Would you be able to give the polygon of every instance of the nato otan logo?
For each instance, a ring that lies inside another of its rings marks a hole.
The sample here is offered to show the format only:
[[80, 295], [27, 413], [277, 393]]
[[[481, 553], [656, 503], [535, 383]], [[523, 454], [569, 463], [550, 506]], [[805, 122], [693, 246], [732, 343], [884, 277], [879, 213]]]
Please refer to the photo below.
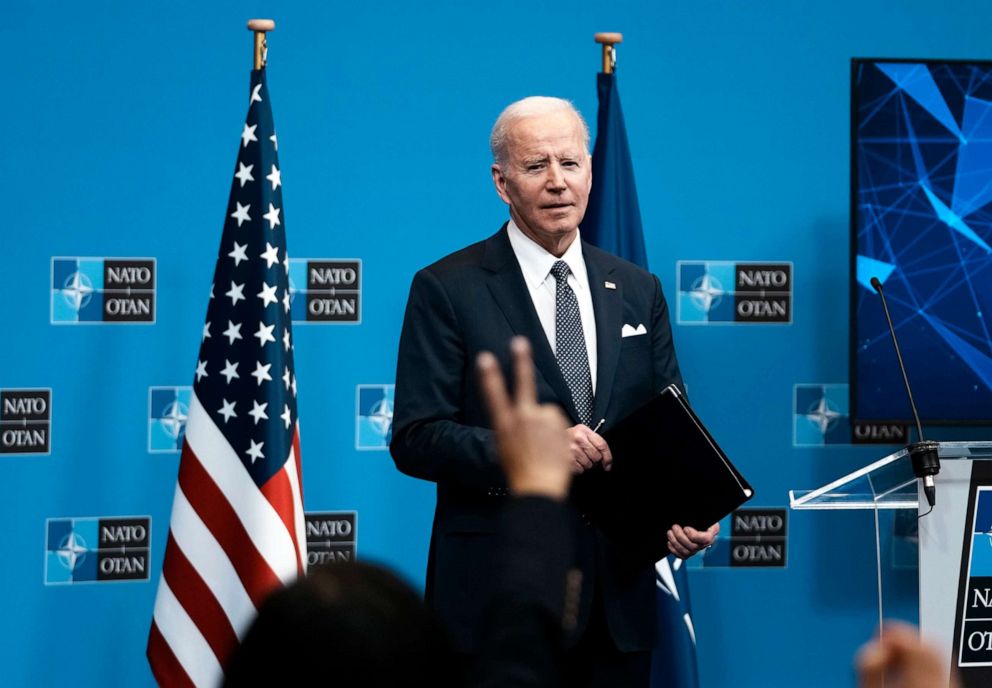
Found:
[[155, 258], [108, 258], [52, 257], [51, 262], [51, 324], [84, 324], [107, 323], [130, 324], [155, 322], [156, 264]]
[[678, 261], [677, 266], [677, 322], [681, 324], [751, 324], [772, 323], [787, 324], [792, 322], [792, 304], [793, 264], [788, 262]]
[[1, 389], [0, 394], [0, 454], [33, 454], [46, 455], [51, 453], [51, 389]]
[[357, 511], [343, 511], [341, 512], [305, 512], [305, 519], [307, 546], [307, 557], [309, 566], [331, 563], [350, 562], [355, 560], [357, 548]]
[[151, 518], [145, 517], [126, 517], [52, 518], [46, 522], [45, 585], [53, 585], [125, 581], [148, 581], [150, 572], [149, 560], [151, 529]]
[[192, 392], [192, 387], [149, 387], [148, 450], [151, 453], [175, 453], [181, 450]]
[[394, 384], [386, 385], [358, 385], [356, 389], [356, 450], [387, 450], [391, 439], [394, 397]]
[[909, 433], [908, 426], [904, 424], [862, 422], [854, 423], [849, 416], [849, 386], [845, 384], [799, 384], [794, 387], [793, 423], [794, 446], [816, 446], [854, 444], [884, 444], [901, 445], [908, 441]]
[[289, 259], [290, 303], [290, 314], [294, 323], [340, 323], [357, 324], [361, 322], [361, 284], [362, 262], [357, 259], [305, 259]]

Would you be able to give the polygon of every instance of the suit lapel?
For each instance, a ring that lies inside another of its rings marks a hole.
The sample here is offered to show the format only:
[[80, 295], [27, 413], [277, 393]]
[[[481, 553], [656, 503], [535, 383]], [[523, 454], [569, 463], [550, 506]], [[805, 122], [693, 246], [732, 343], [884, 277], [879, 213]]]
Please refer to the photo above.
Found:
[[492, 273], [487, 285], [495, 301], [509, 323], [515, 335], [526, 336], [530, 340], [536, 369], [554, 391], [561, 404], [569, 415], [573, 423], [577, 423], [578, 415], [569, 389], [562, 375], [555, 356], [549, 344], [508, 238], [505, 224], [501, 231], [486, 241], [485, 251], [482, 261], [482, 267]]
[[[613, 279], [616, 289], [610, 289], [605, 286], [614, 270], [589, 244], [583, 243], [583, 255], [586, 263], [596, 323], [597, 351], [597, 381], [593, 412], [593, 424], [604, 418], [609, 403], [620, 352], [623, 302], [622, 284]], [[607, 419], [611, 424], [619, 419]]]

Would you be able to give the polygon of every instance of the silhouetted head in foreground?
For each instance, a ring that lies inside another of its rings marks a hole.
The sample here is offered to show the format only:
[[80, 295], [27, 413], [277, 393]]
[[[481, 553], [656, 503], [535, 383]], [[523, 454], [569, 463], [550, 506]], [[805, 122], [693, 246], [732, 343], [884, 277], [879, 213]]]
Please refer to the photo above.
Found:
[[262, 605], [257, 618], [234, 653], [227, 668], [225, 686], [285, 685], [392, 686], [396, 685], [455, 686], [461, 683], [460, 667], [449, 638], [436, 616], [410, 587], [384, 568], [361, 563], [345, 563], [311, 568], [309, 575], [286, 588], [276, 591]]

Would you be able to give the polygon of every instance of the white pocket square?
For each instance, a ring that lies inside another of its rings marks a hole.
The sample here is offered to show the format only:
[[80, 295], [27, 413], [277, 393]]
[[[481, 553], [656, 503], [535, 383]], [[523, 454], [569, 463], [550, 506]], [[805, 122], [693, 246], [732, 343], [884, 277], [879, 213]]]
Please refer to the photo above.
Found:
[[622, 338], [647, 334], [646, 326], [642, 323], [635, 328], [629, 324], [624, 324], [622, 328], [621, 335]]

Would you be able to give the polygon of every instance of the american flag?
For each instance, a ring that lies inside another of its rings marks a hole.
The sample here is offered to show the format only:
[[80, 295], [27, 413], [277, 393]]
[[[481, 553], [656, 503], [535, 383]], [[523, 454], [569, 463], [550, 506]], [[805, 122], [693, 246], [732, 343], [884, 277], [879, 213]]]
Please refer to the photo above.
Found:
[[223, 667], [269, 592], [306, 572], [305, 538], [296, 393], [291, 332], [288, 266], [277, 143], [264, 69], [252, 71], [250, 103], [242, 134], [196, 369], [161, 579], [159, 584], [147, 651], [153, 674], [161, 686], [215, 686], [223, 679]]

